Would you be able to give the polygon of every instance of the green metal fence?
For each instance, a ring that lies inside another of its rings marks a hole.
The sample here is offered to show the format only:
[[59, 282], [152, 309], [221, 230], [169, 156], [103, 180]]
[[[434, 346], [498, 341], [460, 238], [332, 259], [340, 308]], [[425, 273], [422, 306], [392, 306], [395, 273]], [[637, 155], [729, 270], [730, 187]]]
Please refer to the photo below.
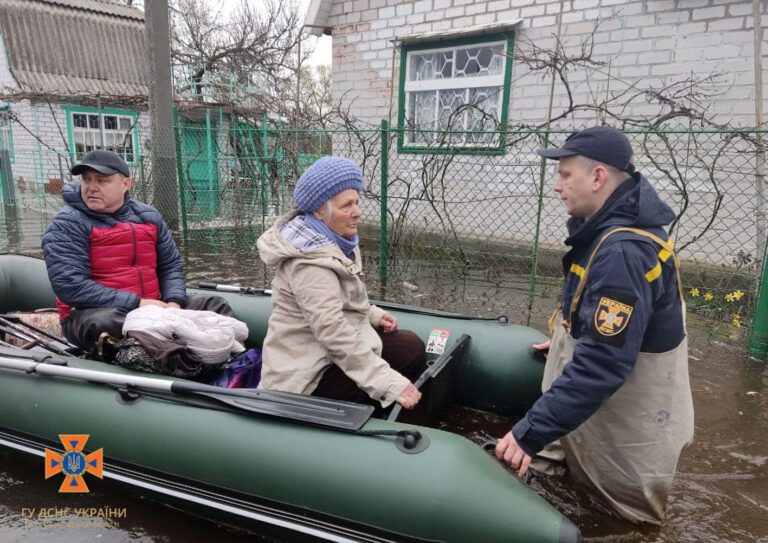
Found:
[[[493, 286], [509, 300], [483, 300], [484, 292], [465, 293], [491, 312], [511, 307], [513, 321], [527, 323], [546, 308], [551, 308], [559, 292], [566, 216], [550, 184], [556, 173], [556, 163], [543, 162], [534, 151], [546, 141], [559, 145], [569, 131], [505, 131], [494, 136], [506, 142], [503, 156], [451, 149], [448, 141], [436, 153], [397, 151], [398, 130], [386, 126], [347, 127], [337, 130], [296, 130], [264, 117], [251, 123], [208, 114], [194, 123], [180, 120], [175, 128], [177, 179], [153, 170], [146, 144], [133, 165], [136, 197], [162, 208], [179, 206], [179, 241], [189, 258], [197, 251], [225, 245], [228, 252], [255, 259], [254, 239], [278, 216], [291, 208], [294, 183], [307, 166], [326, 153], [351, 157], [363, 167], [364, 179], [362, 243], [371, 290], [381, 297], [391, 297], [395, 289], [410, 292], [409, 302], [420, 303], [420, 297], [437, 307], [463, 293], [447, 293], [470, 280]], [[679, 215], [671, 229], [681, 259], [689, 309], [710, 318], [719, 329], [736, 331], [748, 325], [754, 312], [766, 235], [763, 159], [756, 131], [681, 131], [627, 132], [636, 152], [635, 164]], [[12, 169], [16, 211], [39, 216], [39, 226], [22, 233], [21, 248], [38, 234], [61, 204], [60, 185], [69, 180], [70, 154], [16, 142]], [[158, 202], [155, 197], [157, 183], [178, 182], [179, 202]], [[258, 277], [267, 283], [268, 271]]]

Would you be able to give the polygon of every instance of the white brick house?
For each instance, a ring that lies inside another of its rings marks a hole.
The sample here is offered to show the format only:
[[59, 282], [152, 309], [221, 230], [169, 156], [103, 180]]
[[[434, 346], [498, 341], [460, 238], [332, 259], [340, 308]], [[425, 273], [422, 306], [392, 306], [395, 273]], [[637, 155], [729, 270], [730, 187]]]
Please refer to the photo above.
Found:
[[[569, 96], [562, 82], [515, 59], [521, 51], [531, 57], [537, 48], [554, 50], [558, 35], [567, 55], [578, 55], [582, 44], [593, 34], [594, 48], [589, 60], [601, 63], [600, 67], [576, 65], [568, 72], [570, 94], [576, 104], [594, 104], [612, 95], [636, 96], [608, 106], [624, 119], [659, 115], [664, 108], [641, 91], [688, 79], [701, 79], [716, 73], [714, 95], [703, 99], [710, 120], [733, 127], [754, 127], [756, 86], [753, 2], [749, 0], [474, 0], [311, 0], [305, 24], [315, 33], [333, 32], [333, 96], [360, 121], [377, 127], [383, 118], [401, 131], [389, 161], [390, 175], [415, 181], [423, 155], [446, 142], [421, 130], [443, 130], [453, 122], [470, 132], [447, 143], [457, 154], [443, 185], [445, 200], [459, 204], [451, 212], [465, 235], [529, 241], [533, 238], [539, 163], [530, 144], [521, 150], [505, 148], [503, 136], [481, 133], [495, 125], [543, 127], [551, 104], [553, 118], [566, 108]], [[749, 173], [740, 163], [735, 168], [747, 177], [708, 172], [706, 162], [687, 164], [683, 175], [685, 206], [679, 186], [659, 174], [659, 165], [642, 148], [643, 136], [632, 136], [639, 166], [676, 209], [686, 208], [675, 233], [685, 245], [684, 258], [729, 265], [737, 248], [756, 255], [761, 241], [753, 167]], [[562, 210], [550, 197], [544, 203], [541, 239], [555, 246], [563, 239]], [[571, 113], [552, 127], [565, 129], [615, 121], [610, 115], [598, 117], [593, 108], [582, 108]], [[430, 214], [429, 206], [414, 202], [409, 209], [409, 222], [425, 224], [419, 213]], [[720, 206], [716, 222], [704, 227], [711, 206]], [[761, 24], [768, 27], [768, 2], [760, 2]], [[700, 142], [699, 151], [718, 143], [714, 137]], [[768, 48], [763, 40], [762, 63], [768, 65]], [[396, 206], [399, 184], [391, 185]], [[734, 157], [744, 157], [744, 149], [733, 150]], [[558, 144], [564, 136], [554, 133], [552, 140]], [[768, 92], [764, 92], [764, 110], [768, 108]], [[466, 111], [451, 116], [458, 106]], [[688, 129], [690, 124], [666, 127]]]
[[9, 151], [12, 175], [17, 196], [55, 194], [69, 178], [69, 166], [92, 148], [108, 148], [120, 153], [135, 171], [139, 170], [142, 147], [149, 133], [146, 99], [148, 88], [146, 80], [144, 24], [144, 14], [135, 8], [98, 0], [8, 0], [0, 4], [0, 92], [3, 96], [2, 147]]
[[[70, 181], [70, 167], [92, 148], [107, 148], [119, 153], [130, 166], [134, 180], [134, 191], [139, 199], [152, 203], [153, 177], [149, 149], [151, 120], [148, 110], [147, 52], [143, 12], [133, 7], [107, 0], [3, 0], [0, 4], [0, 160], [5, 149], [9, 158], [0, 170], [0, 202], [21, 204], [25, 208], [49, 214], [61, 206], [59, 192], [63, 183]], [[181, 195], [189, 221], [211, 219], [218, 214], [219, 188], [229, 181], [230, 170], [226, 154], [229, 150], [229, 114], [218, 104], [207, 101], [176, 101], [180, 121], [178, 181], [186, 188]]]
[[[333, 32], [333, 87], [335, 99], [347, 92], [345, 99], [353, 102], [359, 117], [375, 123], [389, 115], [390, 93], [397, 109], [403, 93], [398, 91], [401, 61], [415, 45], [431, 45], [430, 50], [449, 50], [442, 44], [463, 38], [465, 42], [484, 43], [489, 34], [511, 33], [512, 48], [519, 48], [523, 42], [545, 48], [551, 47], [558, 32], [565, 44], [575, 47], [599, 25], [595, 38], [594, 60], [610, 63], [612, 73], [628, 84], [642, 80], [646, 87], [674, 75], [723, 73], [730, 88], [714, 102], [715, 114], [725, 116], [742, 126], [754, 126], [754, 59], [753, 4], [752, 0], [664, 0], [642, 1], [620, 0], [428, 0], [312, 0], [305, 23], [319, 36], [324, 26]], [[539, 121], [545, 119], [548, 103], [548, 80], [531, 77], [524, 66], [514, 65], [511, 72], [508, 121]], [[768, 4], [762, 2], [763, 26], [768, 26]], [[590, 93], [584, 84], [575, 89], [575, 93]], [[562, 7], [562, 24], [559, 30], [557, 17]], [[768, 47], [763, 47], [763, 56], [768, 55]]]

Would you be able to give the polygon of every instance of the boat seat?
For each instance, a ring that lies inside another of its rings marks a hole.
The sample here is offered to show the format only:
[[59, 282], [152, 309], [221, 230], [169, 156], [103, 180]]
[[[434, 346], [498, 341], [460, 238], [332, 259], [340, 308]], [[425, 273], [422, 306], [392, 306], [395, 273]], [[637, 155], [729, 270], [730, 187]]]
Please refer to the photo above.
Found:
[[[0, 315], [0, 335], [5, 343], [22, 348], [27, 349], [35, 345], [28, 334], [38, 331], [46, 332], [53, 336], [62, 337], [62, 331], [58, 313], [54, 307], [50, 309], [41, 309], [33, 312], [13, 313], [5, 315]], [[2, 323], [3, 319], [11, 322]]]
[[[421, 403], [425, 404], [422, 408], [429, 414], [435, 414], [440, 412], [448, 405], [450, 398], [450, 392], [453, 380], [452, 376], [457, 367], [462, 363], [471, 339], [470, 335], [462, 334], [455, 342], [436, 358], [427, 361], [427, 367], [413, 385], [424, 394]], [[402, 405], [395, 404], [387, 417], [387, 421], [397, 421], [402, 411]]]

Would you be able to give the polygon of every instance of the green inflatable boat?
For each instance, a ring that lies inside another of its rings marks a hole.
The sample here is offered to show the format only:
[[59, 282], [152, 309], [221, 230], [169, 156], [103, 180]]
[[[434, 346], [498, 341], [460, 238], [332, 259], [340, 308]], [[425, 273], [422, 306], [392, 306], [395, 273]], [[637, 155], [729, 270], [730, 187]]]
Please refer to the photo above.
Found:
[[[127, 485], [155, 499], [222, 522], [294, 539], [345, 542], [579, 542], [579, 530], [480, 446], [457, 434], [401, 422], [402, 413], [394, 408], [386, 420], [371, 418], [371, 407], [282, 393], [247, 389], [224, 389], [158, 375], [134, 373], [113, 365], [71, 356], [41, 330], [32, 331], [25, 348], [12, 346], [3, 339], [15, 321], [6, 315], [0, 323], [0, 445], [40, 459], [40, 473], [51, 472], [51, 493], [68, 484], [87, 484], [95, 474], [114, 484]], [[538, 396], [543, 364], [533, 359], [528, 348], [543, 335], [528, 328], [410, 307], [384, 305], [398, 317], [400, 327], [413, 330], [426, 341], [437, 338], [445, 343], [443, 353], [434, 357], [418, 384], [425, 391], [424, 405], [435, 411], [449, 402], [507, 415], [521, 414]], [[18, 255], [0, 255], [0, 311], [4, 314], [54, 307], [54, 298], [42, 260]], [[266, 332], [271, 300], [265, 291], [235, 287], [217, 287], [250, 330], [249, 346], [259, 346]]]

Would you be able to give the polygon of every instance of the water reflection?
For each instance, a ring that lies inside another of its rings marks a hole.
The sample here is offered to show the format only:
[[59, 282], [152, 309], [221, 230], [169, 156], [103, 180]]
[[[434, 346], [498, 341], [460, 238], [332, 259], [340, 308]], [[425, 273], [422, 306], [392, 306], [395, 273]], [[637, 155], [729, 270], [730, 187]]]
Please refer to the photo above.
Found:
[[[667, 542], [731, 541], [751, 542], [768, 537], [768, 463], [762, 461], [768, 450], [768, 420], [767, 377], [763, 363], [751, 362], [743, 355], [743, 337], [714, 337], [709, 321], [690, 316], [691, 371], [697, 420], [695, 443], [684, 452], [671, 496], [667, 522], [660, 528], [634, 526], [616, 517], [602, 504], [566, 477], [562, 478], [534, 478], [531, 485], [581, 528], [587, 541]], [[372, 297], [486, 317], [507, 315], [511, 322], [531, 325], [543, 330], [546, 319], [556, 306], [561, 284], [559, 278], [541, 280], [535, 287], [533, 301], [529, 298], [530, 286], [525, 276], [504, 270], [462, 269], [414, 258], [390, 264], [388, 282], [382, 283], [374, 271], [366, 279]], [[212, 245], [190, 247], [189, 253], [196, 255], [188, 264], [189, 277], [199, 276], [200, 280], [235, 281], [243, 285], [269, 287], [270, 275], [254, 252], [255, 243], [249, 246], [239, 246], [238, 254], [229, 254]], [[481, 444], [487, 435], [500, 436], [510, 428], [514, 421], [470, 410], [455, 408], [439, 423], [440, 427], [461, 434]], [[378, 254], [365, 239], [362, 244], [366, 270], [377, 270]], [[221, 266], [212, 267], [205, 262], [220, 262]]]
[[[566, 477], [559, 479], [534, 478], [530, 485], [579, 526], [587, 541], [645, 542], [768, 541], [768, 374], [763, 363], [749, 360], [743, 354], [743, 339], [714, 336], [710, 322], [690, 317], [690, 370], [696, 413], [695, 443], [683, 453], [669, 504], [668, 521], [660, 528], [639, 528], [616, 518]], [[103, 483], [88, 497], [59, 497], [42, 477], [42, 461], [33, 461], [0, 449], [0, 539], [5, 540], [40, 540], [69, 543], [97, 539], [104, 541], [216, 541], [230, 542], [275, 540], [231, 530], [127, 494]], [[531, 325], [543, 330], [545, 319], [556, 305], [560, 286], [558, 278], [536, 284], [532, 304], [529, 297], [530, 287], [525, 277], [510, 269], [463, 269], [412, 258], [391, 264], [388, 282], [382, 282], [375, 271], [366, 277], [372, 297], [481, 316], [507, 315], [511, 322], [524, 323], [530, 319]], [[272, 277], [255, 252], [256, 233], [238, 237], [223, 231], [196, 232], [179, 241], [189, 282], [212, 281], [268, 288]], [[100, 530], [32, 526], [21, 511], [37, 504], [71, 506], [74, 499], [91, 505], [127, 506], [130, 516]], [[481, 444], [487, 434], [497, 437], [508, 431], [514, 421], [471, 410], [453, 408], [438, 425]], [[7, 247], [30, 254], [39, 254], [39, 239], [47, 221], [3, 208], [0, 237]], [[366, 269], [376, 270], [377, 256], [374, 243], [364, 240]]]

